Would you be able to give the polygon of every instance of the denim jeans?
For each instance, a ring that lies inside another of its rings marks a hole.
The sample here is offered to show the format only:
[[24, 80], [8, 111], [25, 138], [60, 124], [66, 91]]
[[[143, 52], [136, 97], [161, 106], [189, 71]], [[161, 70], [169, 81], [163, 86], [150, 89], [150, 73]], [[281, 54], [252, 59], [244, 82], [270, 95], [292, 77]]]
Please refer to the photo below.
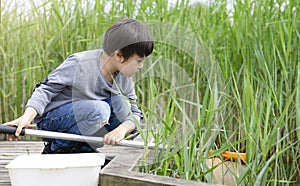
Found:
[[[125, 100], [120, 96], [113, 96], [103, 101], [99, 100], [81, 100], [68, 103], [63, 105], [48, 112], [42, 120], [37, 124], [37, 128], [40, 130], [54, 131], [59, 132], [68, 133], [91, 136], [104, 136], [108, 132], [114, 129], [122, 123], [130, 113], [130, 106], [129, 102]], [[50, 149], [54, 152], [58, 151], [75, 152], [93, 152], [95, 148], [100, 147], [102, 143], [96, 144], [88, 144], [84, 142], [80, 142], [64, 140], [54, 139], [43, 139], [47, 142], [51, 144]]]

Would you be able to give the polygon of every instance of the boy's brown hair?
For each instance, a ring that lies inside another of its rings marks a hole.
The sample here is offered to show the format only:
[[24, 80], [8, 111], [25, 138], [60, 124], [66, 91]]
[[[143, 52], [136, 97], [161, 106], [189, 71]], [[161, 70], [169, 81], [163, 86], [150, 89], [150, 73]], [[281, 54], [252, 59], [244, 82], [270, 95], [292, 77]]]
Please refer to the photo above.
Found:
[[153, 52], [154, 44], [151, 34], [148, 29], [144, 24], [137, 20], [128, 18], [123, 18], [116, 22], [109, 28], [105, 34], [104, 39], [103, 48], [106, 54], [111, 55], [117, 50], [121, 51], [123, 57], [126, 61], [130, 57], [135, 54], [139, 55], [139, 57], [145, 57], [149, 55]]

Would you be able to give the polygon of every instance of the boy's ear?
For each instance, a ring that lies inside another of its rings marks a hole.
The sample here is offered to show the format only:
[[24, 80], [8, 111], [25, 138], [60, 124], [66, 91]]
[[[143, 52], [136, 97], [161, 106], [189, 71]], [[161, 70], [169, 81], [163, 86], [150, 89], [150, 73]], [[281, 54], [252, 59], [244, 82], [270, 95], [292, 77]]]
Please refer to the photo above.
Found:
[[121, 51], [117, 50], [118, 51], [115, 51], [114, 55], [117, 61], [123, 63], [124, 62], [124, 58]]

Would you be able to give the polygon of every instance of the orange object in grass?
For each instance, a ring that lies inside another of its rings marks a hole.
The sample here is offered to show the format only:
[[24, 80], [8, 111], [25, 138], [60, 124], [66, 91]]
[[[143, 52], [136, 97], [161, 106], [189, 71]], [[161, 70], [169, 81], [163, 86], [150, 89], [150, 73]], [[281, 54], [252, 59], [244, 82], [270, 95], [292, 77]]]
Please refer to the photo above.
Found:
[[[236, 161], [240, 159], [241, 161], [245, 162], [246, 160], [246, 153], [241, 153], [226, 151], [224, 151], [224, 152], [220, 154], [223, 159], [226, 160]], [[213, 152], [211, 149], [208, 154], [212, 154]]]

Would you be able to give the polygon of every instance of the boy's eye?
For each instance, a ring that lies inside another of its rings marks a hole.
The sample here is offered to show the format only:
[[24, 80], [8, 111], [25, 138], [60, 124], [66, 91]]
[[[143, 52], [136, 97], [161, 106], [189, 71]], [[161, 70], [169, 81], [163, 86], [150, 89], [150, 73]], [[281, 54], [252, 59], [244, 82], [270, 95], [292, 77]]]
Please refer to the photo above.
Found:
[[144, 61], [142, 60], [137, 60], [138, 63], [142, 63]]

